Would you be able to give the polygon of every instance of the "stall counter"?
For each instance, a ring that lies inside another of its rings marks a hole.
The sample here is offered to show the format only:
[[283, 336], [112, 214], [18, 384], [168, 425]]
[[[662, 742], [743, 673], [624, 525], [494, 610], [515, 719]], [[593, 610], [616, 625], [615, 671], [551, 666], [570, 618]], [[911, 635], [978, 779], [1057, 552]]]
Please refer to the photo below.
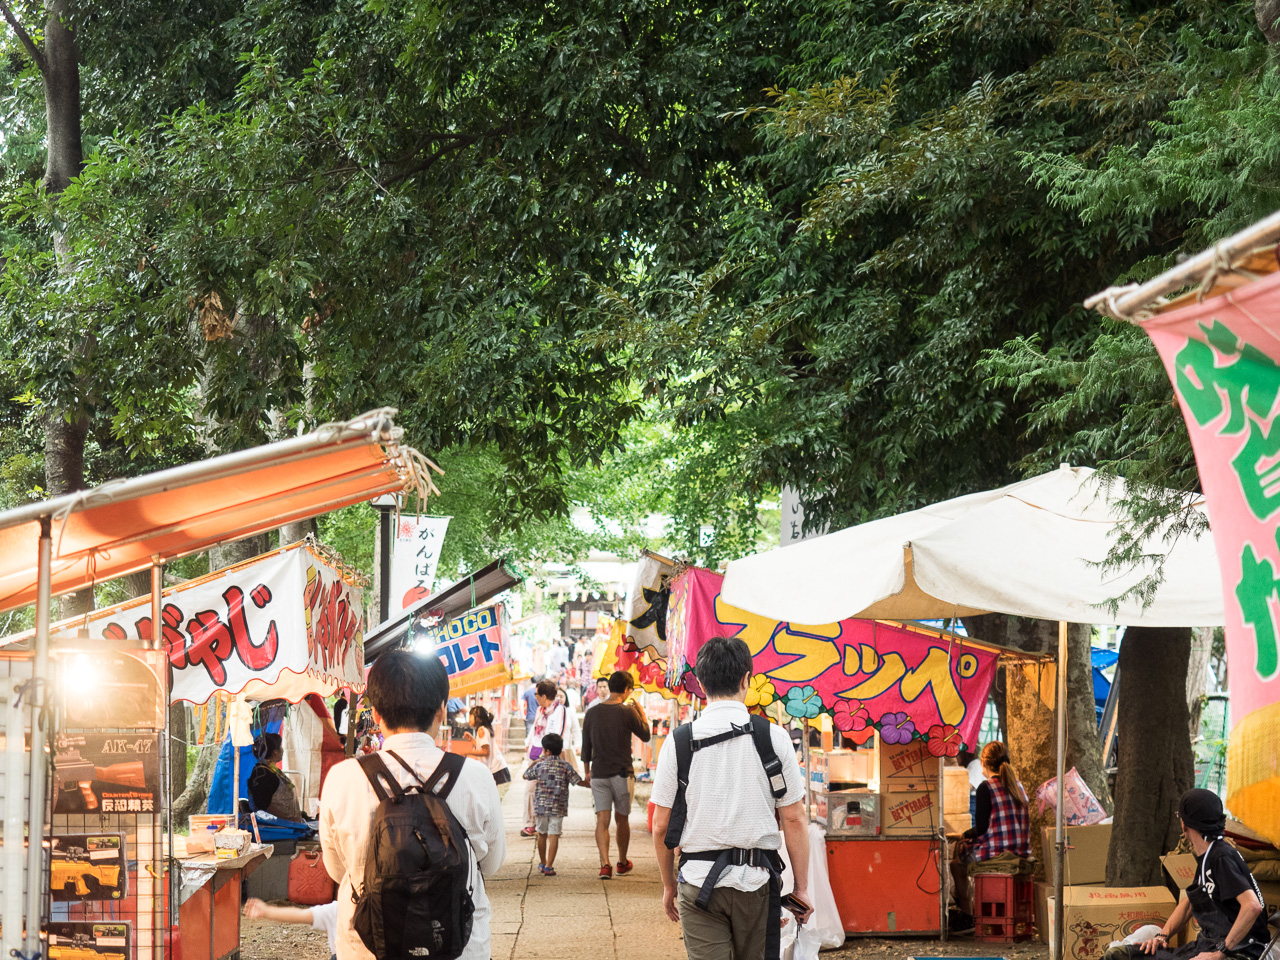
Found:
[[940, 843], [936, 838], [926, 837], [904, 839], [860, 838], [849, 839], [828, 837], [826, 843], [830, 883], [844, 929], [850, 935], [910, 934], [939, 935], [942, 931], [942, 895], [940, 889], [939, 858]]
[[231, 859], [218, 860], [214, 855], [204, 855], [178, 860], [181, 871], [181, 889], [179, 912], [179, 930], [182, 960], [238, 960], [240, 953], [240, 914], [243, 882], [273, 853], [270, 845], [255, 845], [244, 855]]

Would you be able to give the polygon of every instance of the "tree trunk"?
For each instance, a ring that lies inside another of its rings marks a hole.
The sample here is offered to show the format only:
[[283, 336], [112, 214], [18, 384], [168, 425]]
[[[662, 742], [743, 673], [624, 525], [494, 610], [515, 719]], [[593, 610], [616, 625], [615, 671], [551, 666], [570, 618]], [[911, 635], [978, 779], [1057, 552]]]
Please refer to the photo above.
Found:
[[1107, 885], [1126, 887], [1164, 884], [1159, 857], [1175, 847], [1180, 835], [1176, 808], [1181, 795], [1194, 784], [1194, 765], [1188, 733], [1189, 717], [1185, 695], [1192, 632], [1187, 628], [1128, 628], [1119, 649], [1118, 733], [1115, 817], [1107, 868]]
[[287, 524], [279, 528], [280, 543], [282, 547], [304, 540], [307, 536], [317, 534], [317, 525], [315, 519], [308, 519]]
[[1274, 44], [1280, 42], [1280, 30], [1277, 26], [1277, 22], [1280, 18], [1280, 0], [1255, 0], [1254, 7], [1256, 21], [1259, 28], [1270, 43]]
[[[68, 0], [49, 0], [44, 34], [43, 55], [38, 61], [43, 76], [46, 110], [47, 150], [44, 186], [50, 196], [60, 195], [83, 166], [79, 65], [74, 36], [65, 24]], [[89, 418], [78, 403], [73, 409], [52, 408], [45, 418], [45, 469], [47, 491], [51, 497], [84, 489], [84, 448]], [[81, 614], [94, 608], [92, 590], [86, 589], [60, 598], [60, 616], [64, 618]], [[52, 243], [62, 271], [69, 270], [67, 237], [61, 231], [55, 230]], [[81, 344], [67, 344], [68, 351], [80, 349]]]
[[[84, 467], [84, 449], [88, 423], [87, 417], [79, 415], [67, 420], [61, 412], [54, 410], [44, 417], [45, 437], [45, 469], [46, 489], [49, 496], [53, 498], [85, 488]], [[79, 591], [62, 595], [59, 599], [59, 620], [86, 613], [94, 608], [93, 589], [86, 588]]]
[[[1052, 664], [1023, 666], [1011, 664], [1004, 667], [1008, 746], [1011, 760], [1030, 798], [1039, 785], [1056, 776], [1056, 734], [1054, 669]], [[1097, 730], [1089, 653], [1091, 625], [1073, 624], [1068, 626], [1067, 731], [1066, 770], [1075, 767], [1106, 809], [1111, 807]], [[995, 614], [963, 619], [971, 636], [1027, 652], [1056, 656], [1058, 623]], [[1053, 824], [1051, 811], [1046, 808], [1047, 817], [1039, 815], [1037, 803], [1031, 802], [1032, 854], [1038, 861], [1037, 874], [1043, 877], [1048, 855], [1041, 850], [1041, 827]]]
[[271, 548], [267, 534], [260, 534], [215, 546], [209, 552], [209, 572], [214, 572], [228, 566], [245, 561], [266, 552]]
[[190, 815], [199, 811], [207, 800], [212, 776], [221, 744], [214, 739], [214, 733], [219, 724], [219, 716], [222, 712], [222, 706], [218, 701], [214, 701], [207, 713], [203, 743], [199, 750], [195, 764], [182, 792], [173, 800], [172, 813], [175, 830], [185, 827]]
[[169, 751], [170, 797], [180, 796], [186, 790], [188, 775], [187, 748], [188, 730], [187, 703], [180, 702], [169, 705]]
[[1199, 627], [1192, 629], [1189, 661], [1187, 672], [1186, 694], [1189, 712], [1189, 732], [1193, 741], [1199, 734], [1201, 713], [1208, 682], [1208, 671], [1212, 656], [1214, 627]]

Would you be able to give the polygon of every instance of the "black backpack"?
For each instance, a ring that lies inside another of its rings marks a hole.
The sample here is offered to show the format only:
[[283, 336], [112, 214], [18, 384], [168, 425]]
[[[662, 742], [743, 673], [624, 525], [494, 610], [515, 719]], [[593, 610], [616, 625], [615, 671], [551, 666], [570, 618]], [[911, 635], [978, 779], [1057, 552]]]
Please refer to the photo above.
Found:
[[358, 893], [353, 889], [354, 910], [353, 927], [377, 960], [453, 960], [461, 955], [471, 935], [474, 907], [470, 887], [470, 848], [466, 833], [445, 802], [463, 769], [464, 758], [446, 752], [437, 768], [425, 783], [395, 752], [386, 751], [414, 777], [416, 784], [402, 789], [379, 753], [362, 757], [358, 760], [379, 801], [374, 813], [362, 887]]

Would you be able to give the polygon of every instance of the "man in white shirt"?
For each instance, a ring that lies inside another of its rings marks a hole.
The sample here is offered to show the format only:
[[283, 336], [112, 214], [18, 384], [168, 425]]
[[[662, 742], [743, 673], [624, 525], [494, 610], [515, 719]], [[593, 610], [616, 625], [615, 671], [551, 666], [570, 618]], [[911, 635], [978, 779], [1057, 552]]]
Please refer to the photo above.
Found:
[[[394, 751], [425, 782], [444, 756], [433, 739], [444, 718], [448, 689], [448, 677], [439, 657], [395, 650], [379, 657], [370, 671], [366, 693], [375, 720], [384, 734], [383, 751]], [[373, 956], [353, 928], [352, 889], [362, 886], [372, 820], [378, 800], [357, 758], [351, 758], [330, 769], [320, 803], [320, 837], [325, 868], [338, 882], [337, 960], [372, 960]], [[505, 856], [505, 839], [500, 801], [494, 779], [485, 765], [469, 758], [445, 802], [466, 833], [472, 850], [470, 879], [474, 909], [472, 933], [460, 960], [489, 960], [491, 906], [482, 879], [497, 872]], [[388, 761], [387, 766], [403, 788], [413, 784], [411, 774], [398, 763]]]
[[[807, 889], [809, 853], [807, 827], [803, 804], [804, 781], [787, 732], [774, 724], [767, 731], [780, 768], [773, 769], [782, 779], [777, 797], [750, 728], [751, 720], [745, 701], [752, 670], [750, 651], [741, 639], [716, 637], [699, 650], [695, 673], [707, 696], [709, 705], [692, 725], [693, 751], [687, 778], [684, 826], [678, 837], [667, 838], [673, 810], [678, 809], [677, 749], [664, 749], [660, 755], [651, 799], [655, 806], [653, 834], [663, 886], [663, 906], [671, 921], [680, 921], [689, 960], [766, 960], [766, 941], [775, 960], [777, 949], [777, 880], [780, 869], [779, 849], [784, 839], [795, 878], [793, 893], [805, 919], [811, 911]], [[681, 861], [677, 879], [674, 852], [666, 842], [681, 846]]]

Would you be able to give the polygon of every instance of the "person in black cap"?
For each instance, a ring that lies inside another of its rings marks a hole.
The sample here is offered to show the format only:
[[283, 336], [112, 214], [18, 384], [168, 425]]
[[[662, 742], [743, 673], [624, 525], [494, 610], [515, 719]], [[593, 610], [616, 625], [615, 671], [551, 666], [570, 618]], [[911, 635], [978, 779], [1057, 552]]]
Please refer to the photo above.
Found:
[[[1105, 960], [1124, 960], [1131, 957], [1153, 956], [1161, 960], [1259, 960], [1269, 940], [1261, 893], [1241, 854], [1224, 839], [1225, 813], [1220, 797], [1208, 790], [1191, 789], [1180, 799], [1179, 810], [1182, 831], [1197, 858], [1196, 878], [1187, 889], [1187, 899], [1182, 899], [1156, 936], [1140, 944], [1114, 948], [1104, 955]], [[1200, 926], [1199, 936], [1180, 948], [1170, 949], [1167, 942], [1185, 926], [1189, 914]]]

